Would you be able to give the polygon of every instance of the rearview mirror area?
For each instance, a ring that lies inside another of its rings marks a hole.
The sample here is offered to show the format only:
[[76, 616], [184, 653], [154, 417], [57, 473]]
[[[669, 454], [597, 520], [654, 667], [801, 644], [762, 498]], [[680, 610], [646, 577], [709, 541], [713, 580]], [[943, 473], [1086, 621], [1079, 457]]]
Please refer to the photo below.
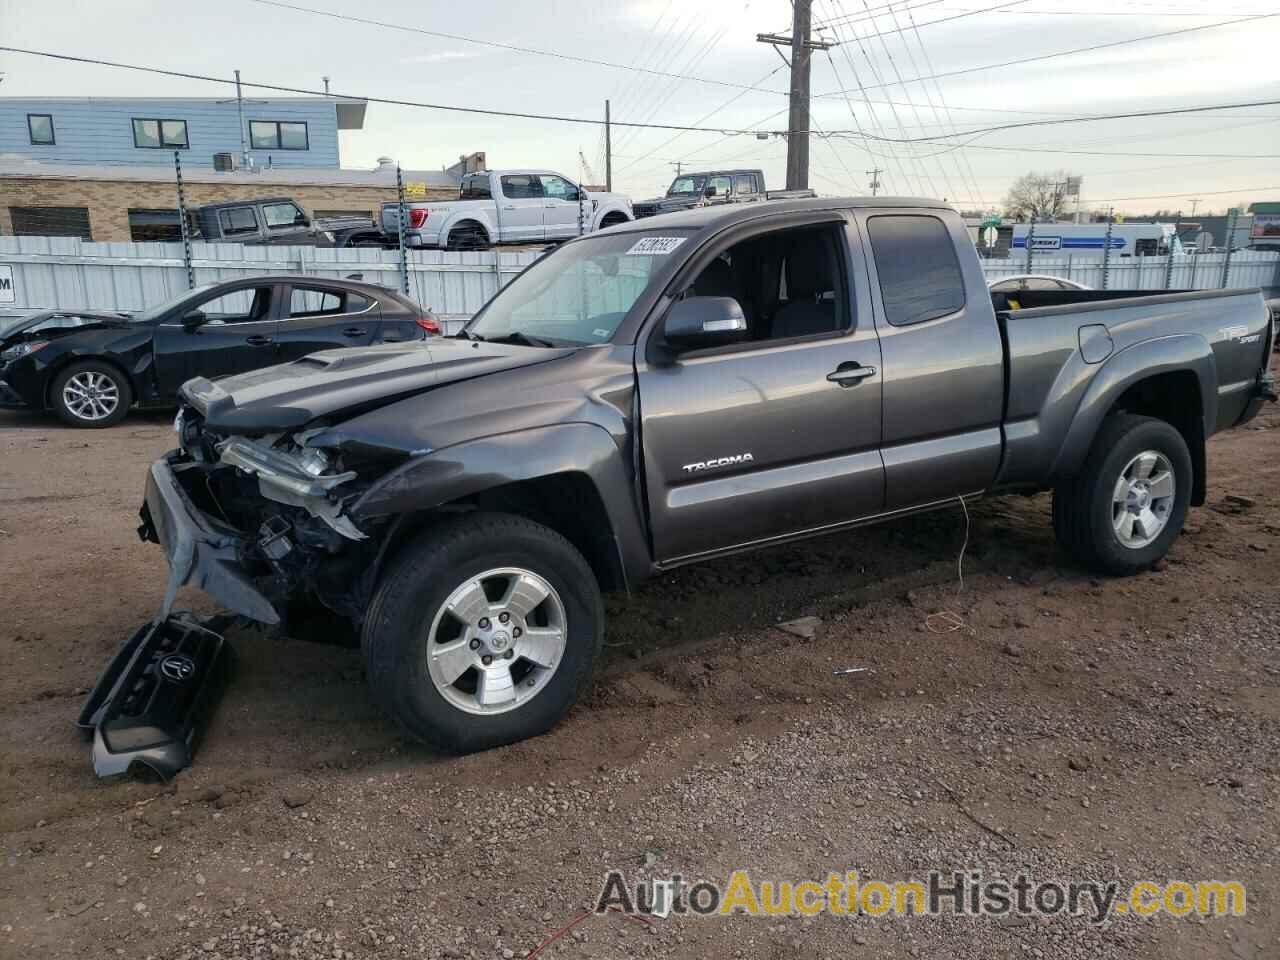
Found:
[[202, 325], [207, 321], [207, 315], [203, 312], [199, 310], [193, 310], [182, 317], [182, 325], [186, 331], [190, 332]]
[[741, 306], [736, 299], [729, 297], [695, 296], [679, 301], [673, 305], [667, 316], [664, 328], [664, 338], [671, 347], [683, 350], [704, 348], [733, 343], [744, 339], [747, 331], [747, 323]]

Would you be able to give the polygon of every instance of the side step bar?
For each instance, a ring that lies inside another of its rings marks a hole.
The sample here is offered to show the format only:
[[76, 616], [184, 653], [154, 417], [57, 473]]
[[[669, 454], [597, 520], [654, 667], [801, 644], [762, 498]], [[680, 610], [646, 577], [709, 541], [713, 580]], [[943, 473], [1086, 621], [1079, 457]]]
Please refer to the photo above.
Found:
[[236, 618], [216, 617], [202, 624], [189, 614], [174, 614], [159, 622], [143, 625], [115, 654], [89, 695], [76, 723], [93, 737], [92, 763], [97, 776], [104, 777], [128, 773], [137, 763], [150, 769], [163, 779], [169, 779], [190, 764], [201, 728], [216, 704], [232, 671], [233, 651], [221, 634]]

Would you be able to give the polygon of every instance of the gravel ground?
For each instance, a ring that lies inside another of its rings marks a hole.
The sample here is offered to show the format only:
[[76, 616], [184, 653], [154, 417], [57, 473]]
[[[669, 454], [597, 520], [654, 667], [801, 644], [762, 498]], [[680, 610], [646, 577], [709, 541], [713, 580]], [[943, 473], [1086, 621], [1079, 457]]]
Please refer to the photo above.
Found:
[[[1276, 412], [1210, 443], [1210, 497], [1159, 570], [1127, 580], [1094, 580], [1059, 554], [1048, 527], [1048, 497], [989, 500], [974, 509], [962, 591], [955, 570], [965, 522], [959, 510], [679, 571], [652, 582], [631, 599], [611, 598], [608, 656], [592, 696], [549, 736], [476, 756], [442, 757], [401, 739], [369, 700], [358, 658], [331, 623], [309, 624], [291, 638], [232, 633], [241, 664], [192, 768], [170, 783], [95, 780], [71, 719], [110, 652], [157, 608], [164, 561], [133, 534], [145, 464], [169, 445], [167, 414], [141, 414], [106, 432], [72, 431], [33, 415], [0, 412], [0, 561], [4, 574], [0, 686], [0, 954], [18, 957], [523, 957], [582, 914], [612, 867], [631, 877], [725, 878], [740, 867], [759, 879], [810, 879], [855, 869], [863, 880], [917, 877], [932, 869], [1065, 880], [1239, 879], [1249, 887], [1249, 915], [1231, 919], [1019, 919], [674, 916], [644, 924], [615, 914], [584, 918], [539, 957], [896, 957], [1263, 958], [1280, 956], [1276, 747], [1280, 730], [1280, 613], [1272, 600], [1272, 559], [1280, 547]], [[213, 608], [194, 592], [182, 599], [202, 613]], [[778, 623], [812, 617], [791, 632]]]

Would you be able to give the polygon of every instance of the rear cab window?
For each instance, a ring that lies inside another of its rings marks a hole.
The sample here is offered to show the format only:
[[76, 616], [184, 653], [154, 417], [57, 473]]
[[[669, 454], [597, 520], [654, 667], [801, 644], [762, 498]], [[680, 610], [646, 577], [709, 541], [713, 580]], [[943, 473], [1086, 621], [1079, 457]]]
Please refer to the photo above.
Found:
[[956, 312], [965, 306], [965, 290], [963, 276], [951, 236], [942, 220], [929, 214], [889, 215], [870, 216], [867, 224], [886, 319], [892, 326], [905, 326], [933, 320]]
[[511, 199], [533, 199], [542, 197], [543, 193], [539, 177], [532, 175], [507, 175], [501, 177], [501, 186], [504, 197]]
[[463, 179], [460, 189], [460, 200], [492, 199], [489, 175], [473, 175]]

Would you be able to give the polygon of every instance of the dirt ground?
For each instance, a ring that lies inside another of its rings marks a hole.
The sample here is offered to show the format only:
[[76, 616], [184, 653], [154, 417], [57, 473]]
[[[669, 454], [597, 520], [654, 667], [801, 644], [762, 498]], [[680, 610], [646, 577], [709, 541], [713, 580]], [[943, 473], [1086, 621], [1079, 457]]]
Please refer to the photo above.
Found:
[[[1280, 411], [1268, 411], [1250, 426], [1211, 441], [1209, 504], [1194, 511], [1166, 566], [1133, 579], [1093, 579], [1059, 554], [1048, 526], [1048, 496], [986, 501], [974, 507], [961, 591], [955, 566], [966, 523], [957, 509], [743, 558], [682, 569], [610, 604], [609, 653], [592, 696], [549, 736], [463, 759], [437, 755], [401, 738], [370, 702], [357, 651], [331, 643], [328, 629], [289, 639], [232, 632], [241, 664], [192, 767], [171, 783], [96, 780], [72, 718], [112, 650], [157, 609], [166, 570], [159, 550], [134, 534], [145, 465], [171, 444], [168, 413], [138, 414], [110, 431], [76, 431], [34, 415], [0, 411], [0, 953], [12, 957], [526, 957], [593, 903], [606, 872], [723, 880], [738, 867], [758, 878], [809, 879], [856, 869], [864, 880], [919, 877], [932, 868], [1067, 880], [1240, 879], [1249, 889], [1245, 918], [1053, 919], [677, 916], [644, 924], [616, 914], [586, 917], [539, 954], [544, 957], [1060, 957], [1259, 958], [1280, 956], [1280, 765], [1280, 614], [1273, 599], [1280, 542]], [[808, 640], [775, 626], [802, 615], [821, 620]], [[201, 613], [213, 608], [194, 592], [182, 600]]]

